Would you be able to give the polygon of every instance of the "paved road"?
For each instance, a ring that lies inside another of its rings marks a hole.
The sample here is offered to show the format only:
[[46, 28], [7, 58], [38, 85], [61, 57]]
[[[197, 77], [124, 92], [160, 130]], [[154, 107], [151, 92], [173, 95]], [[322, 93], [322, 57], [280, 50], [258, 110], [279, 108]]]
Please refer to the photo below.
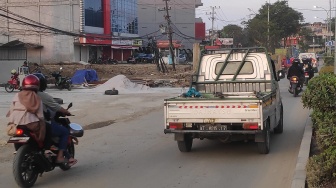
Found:
[[[76, 149], [76, 156], [79, 161], [71, 170], [64, 172], [59, 169], [46, 173], [36, 182], [35, 187], [78, 187], [82, 188], [91, 187], [140, 188], [170, 188], [174, 187], [185, 188], [223, 187], [228, 188], [283, 188], [290, 187], [306, 120], [309, 112], [307, 109], [303, 109], [300, 97], [295, 98], [287, 91], [288, 81], [283, 79], [280, 83], [284, 106], [284, 133], [280, 135], [272, 135], [271, 142], [271, 152], [267, 155], [258, 154], [256, 143], [251, 142], [247, 143], [241, 142], [226, 144], [220, 142], [207, 140], [194, 140], [192, 152], [188, 153], [180, 153], [172, 135], [163, 135], [163, 111], [161, 107], [137, 118], [118, 122], [106, 127], [86, 131], [84, 137], [80, 139], [80, 144]], [[0, 182], [7, 187], [16, 187], [11, 172], [11, 161], [0, 162]]]

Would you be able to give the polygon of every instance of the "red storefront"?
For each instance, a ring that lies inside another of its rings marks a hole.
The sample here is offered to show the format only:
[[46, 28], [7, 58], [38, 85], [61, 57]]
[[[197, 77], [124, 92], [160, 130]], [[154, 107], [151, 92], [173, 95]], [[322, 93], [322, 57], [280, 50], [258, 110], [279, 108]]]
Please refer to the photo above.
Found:
[[108, 58], [113, 58], [119, 61], [125, 61], [131, 55], [133, 50], [138, 48], [138, 43], [132, 40], [120, 40], [122, 39], [112, 37], [111, 26], [111, 5], [110, 0], [102, 0], [103, 28], [103, 34], [92, 34], [86, 33], [84, 37], [80, 37], [79, 41], [81, 45], [89, 46], [90, 49], [89, 58], [97, 58], [101, 56], [105, 59]]

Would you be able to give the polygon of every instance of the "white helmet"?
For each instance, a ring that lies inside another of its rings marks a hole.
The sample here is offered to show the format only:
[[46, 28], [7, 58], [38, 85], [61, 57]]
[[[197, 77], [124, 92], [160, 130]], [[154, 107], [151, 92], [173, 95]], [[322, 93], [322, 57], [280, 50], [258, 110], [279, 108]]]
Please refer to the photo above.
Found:
[[15, 74], [16, 72], [16, 70], [14, 68], [12, 71], [11, 69], [11, 74]]

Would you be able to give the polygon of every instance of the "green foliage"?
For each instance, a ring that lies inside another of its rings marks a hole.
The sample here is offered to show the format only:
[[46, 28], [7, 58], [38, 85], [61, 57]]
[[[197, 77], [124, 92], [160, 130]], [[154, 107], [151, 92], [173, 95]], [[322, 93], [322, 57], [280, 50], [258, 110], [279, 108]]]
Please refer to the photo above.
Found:
[[237, 46], [239, 43], [242, 44], [245, 42], [243, 40], [246, 38], [243, 33], [243, 28], [237, 25], [230, 24], [226, 26], [220, 31], [220, 37], [225, 38], [234, 38], [233, 43], [234, 46]]
[[336, 108], [336, 76], [333, 74], [323, 74], [313, 78], [310, 80], [308, 85], [302, 96], [302, 98], [303, 106], [310, 109], [322, 111], [335, 110]]
[[[288, 1], [276, 1], [275, 3], [271, 4], [266, 3], [260, 8], [255, 17], [245, 22], [249, 38], [253, 45], [262, 46], [267, 46], [267, 37], [268, 25], [269, 27], [270, 45], [272, 49], [279, 46], [279, 41], [284, 38], [291, 37], [289, 36], [297, 35], [300, 28], [300, 21], [304, 20], [303, 14], [299, 12], [288, 6]], [[270, 20], [268, 24], [268, 12]]]
[[315, 129], [317, 143], [319, 148], [323, 149], [327, 149], [332, 146], [336, 145], [336, 111], [325, 111], [320, 113], [320, 115], [313, 116], [315, 122], [319, 122], [316, 126], [316, 131]]
[[322, 59], [324, 60], [324, 66], [333, 66], [334, 64], [334, 57], [332, 56], [326, 56]]
[[311, 116], [315, 132], [315, 138], [317, 146], [320, 150], [322, 152], [310, 158], [307, 164], [307, 179], [308, 187], [322, 187], [332, 181], [336, 181], [336, 75], [326, 73], [329, 67], [325, 67], [324, 73], [312, 79], [311, 80], [302, 96], [302, 100], [304, 107], [313, 109]]
[[300, 29], [299, 36], [303, 36], [303, 40], [299, 40], [299, 45], [301, 50], [306, 52], [310, 48], [308, 43], [305, 41], [309, 41], [309, 37], [310, 38], [315, 35], [313, 31], [311, 31], [313, 30], [307, 27], [303, 27]]
[[331, 146], [333, 147], [330, 147], [322, 153], [318, 155], [314, 155], [314, 156], [310, 158], [307, 164], [307, 179], [308, 187], [313, 188], [322, 187], [322, 185], [329, 181], [334, 180], [336, 179], [336, 146]]
[[330, 74], [328, 73], [333, 74], [334, 72], [334, 66], [325, 66], [321, 68], [319, 72], [320, 76], [322, 74]]

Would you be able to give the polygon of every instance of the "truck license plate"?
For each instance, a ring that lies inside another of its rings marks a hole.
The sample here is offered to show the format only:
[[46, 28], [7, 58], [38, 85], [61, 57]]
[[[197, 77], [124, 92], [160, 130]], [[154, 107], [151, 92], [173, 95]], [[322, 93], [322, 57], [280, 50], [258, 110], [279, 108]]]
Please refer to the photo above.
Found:
[[200, 125], [200, 130], [203, 131], [223, 131], [227, 130], [227, 125]]

